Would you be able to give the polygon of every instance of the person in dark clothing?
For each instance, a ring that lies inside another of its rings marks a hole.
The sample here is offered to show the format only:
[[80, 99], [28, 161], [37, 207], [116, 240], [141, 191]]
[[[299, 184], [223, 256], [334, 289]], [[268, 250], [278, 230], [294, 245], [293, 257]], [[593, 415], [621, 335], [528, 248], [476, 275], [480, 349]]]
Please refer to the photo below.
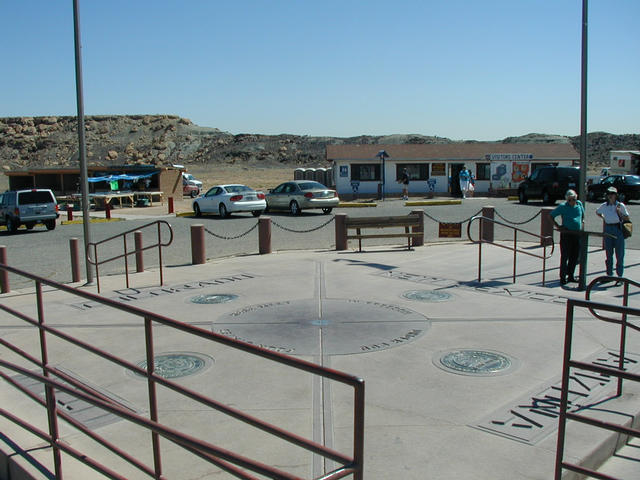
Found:
[[401, 185], [402, 183], [402, 190], [403, 200], [408, 200], [409, 179], [409, 175], [407, 170], [408, 169], [404, 168], [400, 180]]

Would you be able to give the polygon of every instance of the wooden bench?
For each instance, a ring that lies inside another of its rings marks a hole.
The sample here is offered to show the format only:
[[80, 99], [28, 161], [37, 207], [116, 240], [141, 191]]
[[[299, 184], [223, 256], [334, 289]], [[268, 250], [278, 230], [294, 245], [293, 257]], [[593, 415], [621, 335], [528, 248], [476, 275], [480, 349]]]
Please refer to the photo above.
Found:
[[[424, 233], [424, 220], [422, 212], [418, 214], [412, 214], [404, 216], [357, 217], [345, 217], [346, 237], [347, 240], [358, 239], [359, 251], [362, 251], [362, 239], [385, 238], [407, 238], [407, 248], [411, 249], [412, 243], [412, 239], [419, 239], [414, 241], [414, 245], [422, 245]], [[395, 228], [404, 228], [404, 232], [390, 233], [371, 233], [363, 234], [362, 229], [378, 229]], [[349, 234], [349, 230], [356, 229], [356, 234]]]

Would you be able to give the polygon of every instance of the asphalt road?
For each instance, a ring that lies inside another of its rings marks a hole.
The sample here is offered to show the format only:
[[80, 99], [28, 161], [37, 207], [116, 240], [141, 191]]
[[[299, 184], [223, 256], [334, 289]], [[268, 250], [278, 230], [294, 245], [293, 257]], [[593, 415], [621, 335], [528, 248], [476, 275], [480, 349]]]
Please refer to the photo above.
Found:
[[[244, 254], [256, 254], [258, 250], [257, 220], [249, 214], [239, 214], [225, 220], [214, 217], [193, 218], [185, 217], [163, 217], [173, 227], [174, 239], [170, 246], [163, 248], [163, 264], [169, 267], [191, 263], [190, 228], [191, 224], [205, 224], [206, 254], [208, 259]], [[534, 219], [517, 227], [539, 234], [541, 217], [536, 216], [543, 206], [539, 201], [524, 205], [502, 198], [468, 198], [462, 204], [422, 207], [405, 207], [403, 202], [396, 199], [378, 203], [377, 208], [352, 208], [336, 209], [333, 213], [345, 213], [351, 216], [405, 215], [415, 209], [422, 209], [429, 215], [425, 219], [425, 242], [438, 241], [438, 224], [433, 219], [444, 222], [464, 222], [479, 212], [483, 206], [494, 205], [496, 212], [496, 220], [518, 223]], [[0, 233], [0, 244], [7, 247], [8, 264], [60, 282], [71, 282], [69, 239], [78, 237], [82, 248], [83, 229], [81, 224], [59, 225], [53, 232], [37, 226], [32, 232], [21, 229], [13, 236], [4, 231]], [[333, 215], [325, 215], [318, 211], [306, 211], [297, 218], [285, 213], [269, 213], [272, 220], [272, 247], [273, 251], [297, 249], [330, 249], [335, 245]], [[126, 231], [138, 229], [153, 220], [147, 219], [91, 224], [92, 241], [96, 242]], [[594, 213], [599, 203], [586, 203], [586, 230], [602, 231], [601, 221]], [[122, 254], [123, 244], [121, 239], [101, 246], [98, 251], [99, 260]], [[124, 274], [124, 259], [117, 259], [100, 267], [101, 274]], [[149, 250], [144, 254], [145, 268], [158, 266], [157, 250]], [[156, 227], [143, 229], [144, 246], [149, 245], [157, 238]], [[513, 240], [512, 230], [496, 226], [496, 239]], [[627, 248], [640, 249], [640, 233], [627, 240]], [[30, 283], [10, 276], [11, 289], [26, 287]], [[640, 217], [640, 202], [628, 205], [632, 219]], [[129, 259], [129, 272], [135, 271], [135, 259], [133, 255]], [[592, 236], [590, 245], [600, 245], [602, 239]], [[518, 239], [535, 241], [534, 237], [518, 234]], [[127, 237], [129, 249], [133, 249], [133, 235]], [[466, 239], [466, 225], [463, 225], [463, 239]], [[85, 275], [84, 264], [81, 275]], [[162, 238], [168, 238], [165, 231]]]

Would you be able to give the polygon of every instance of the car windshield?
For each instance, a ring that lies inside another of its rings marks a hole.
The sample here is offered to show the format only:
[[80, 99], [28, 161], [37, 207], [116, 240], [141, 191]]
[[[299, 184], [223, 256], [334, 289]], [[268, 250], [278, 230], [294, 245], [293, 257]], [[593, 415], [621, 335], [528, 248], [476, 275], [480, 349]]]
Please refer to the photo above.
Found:
[[300, 183], [298, 187], [302, 190], [319, 190], [317, 189], [325, 190], [328, 188], [318, 182], [306, 182], [304, 183]]
[[23, 205], [32, 204], [53, 203], [54, 201], [50, 192], [48, 191], [30, 191], [26, 192], [19, 192], [19, 204]]
[[249, 192], [253, 191], [252, 189], [246, 186], [242, 185], [232, 185], [228, 186], [224, 186], [225, 190], [229, 193], [234, 193]]

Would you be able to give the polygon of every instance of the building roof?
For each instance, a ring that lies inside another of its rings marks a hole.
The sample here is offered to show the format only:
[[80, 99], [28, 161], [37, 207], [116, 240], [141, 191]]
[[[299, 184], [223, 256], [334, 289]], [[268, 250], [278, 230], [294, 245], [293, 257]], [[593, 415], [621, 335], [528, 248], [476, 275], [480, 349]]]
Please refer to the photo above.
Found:
[[385, 150], [391, 160], [477, 160], [484, 159], [491, 154], [533, 154], [533, 160], [579, 160], [579, 154], [571, 144], [555, 143], [548, 144], [522, 143], [505, 144], [501, 143], [478, 142], [476, 143], [427, 144], [407, 144], [385, 145], [366, 144], [344, 145], [327, 145], [326, 150], [327, 160], [378, 160], [377, 154], [381, 150]]

